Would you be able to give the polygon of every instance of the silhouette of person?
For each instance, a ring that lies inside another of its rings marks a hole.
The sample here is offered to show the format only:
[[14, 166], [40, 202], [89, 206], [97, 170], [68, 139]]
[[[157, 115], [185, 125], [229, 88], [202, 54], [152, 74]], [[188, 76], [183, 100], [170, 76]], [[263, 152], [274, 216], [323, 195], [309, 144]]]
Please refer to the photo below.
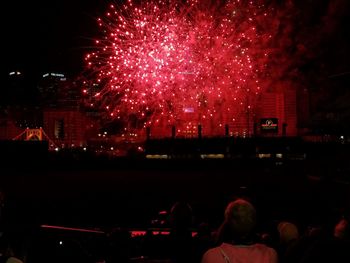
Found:
[[173, 262], [182, 262], [180, 263], [192, 262], [192, 234], [191, 229], [193, 218], [191, 206], [187, 202], [181, 201], [174, 204], [170, 212], [170, 222], [171, 230], [170, 232], [171, 258]]
[[296, 225], [290, 222], [283, 221], [278, 224], [277, 228], [279, 235], [279, 242], [277, 248], [277, 249], [279, 256], [279, 262], [295, 262], [295, 251], [298, 245], [299, 241], [299, 233], [298, 229]]
[[202, 257], [202, 263], [232, 263], [236, 262], [249, 263], [277, 263], [278, 260], [276, 251], [274, 249], [270, 248], [263, 244], [256, 243], [254, 229], [256, 225], [256, 211], [252, 204], [243, 199], [238, 199], [230, 203], [229, 203], [225, 211], [225, 218], [219, 230], [218, 237], [221, 244], [218, 246], [208, 250]]

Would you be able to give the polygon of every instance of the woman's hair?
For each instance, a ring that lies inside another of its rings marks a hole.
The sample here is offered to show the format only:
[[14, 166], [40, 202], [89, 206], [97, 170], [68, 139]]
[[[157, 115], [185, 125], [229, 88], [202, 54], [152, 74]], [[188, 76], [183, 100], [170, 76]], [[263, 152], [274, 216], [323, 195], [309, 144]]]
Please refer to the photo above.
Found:
[[256, 211], [253, 205], [249, 202], [243, 199], [238, 199], [229, 203], [225, 211], [225, 218], [223, 223], [219, 229], [218, 234], [218, 242], [229, 242], [240, 243], [242, 244], [251, 242], [252, 234], [256, 224]]

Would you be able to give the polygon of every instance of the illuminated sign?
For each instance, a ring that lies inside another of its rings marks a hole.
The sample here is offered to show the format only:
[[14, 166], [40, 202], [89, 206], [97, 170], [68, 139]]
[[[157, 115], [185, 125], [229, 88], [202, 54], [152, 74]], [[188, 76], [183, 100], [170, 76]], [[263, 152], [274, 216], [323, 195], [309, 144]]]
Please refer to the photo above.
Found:
[[49, 76], [57, 77], [64, 78], [65, 78], [64, 74], [58, 73], [45, 73], [44, 75], [43, 73], [43, 78], [45, 78]]
[[194, 113], [194, 108], [190, 107], [186, 107], [188, 108], [184, 108], [183, 111], [186, 113]]
[[278, 131], [278, 119], [276, 118], [263, 118], [260, 123], [261, 131], [264, 132], [268, 132], [277, 133]]

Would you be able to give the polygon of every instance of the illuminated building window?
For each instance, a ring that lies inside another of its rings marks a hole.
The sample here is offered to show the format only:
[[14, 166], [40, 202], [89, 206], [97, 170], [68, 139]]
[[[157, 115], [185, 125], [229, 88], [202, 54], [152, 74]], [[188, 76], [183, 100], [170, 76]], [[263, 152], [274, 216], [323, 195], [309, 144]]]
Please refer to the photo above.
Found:
[[55, 139], [64, 139], [65, 136], [64, 131], [64, 120], [62, 119], [57, 119], [56, 121], [55, 119], [54, 133]]

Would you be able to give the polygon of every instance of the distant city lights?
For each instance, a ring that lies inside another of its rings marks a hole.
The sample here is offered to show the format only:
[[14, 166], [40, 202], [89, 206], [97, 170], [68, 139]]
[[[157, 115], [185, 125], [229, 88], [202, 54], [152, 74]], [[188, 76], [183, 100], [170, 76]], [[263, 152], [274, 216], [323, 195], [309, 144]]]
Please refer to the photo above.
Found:
[[41, 77], [45, 78], [50, 76], [64, 78], [65, 80], [65, 75], [61, 73], [46, 73]]
[[21, 72], [17, 71], [14, 71], [9, 73], [10, 76], [17, 75], [21, 75]]

